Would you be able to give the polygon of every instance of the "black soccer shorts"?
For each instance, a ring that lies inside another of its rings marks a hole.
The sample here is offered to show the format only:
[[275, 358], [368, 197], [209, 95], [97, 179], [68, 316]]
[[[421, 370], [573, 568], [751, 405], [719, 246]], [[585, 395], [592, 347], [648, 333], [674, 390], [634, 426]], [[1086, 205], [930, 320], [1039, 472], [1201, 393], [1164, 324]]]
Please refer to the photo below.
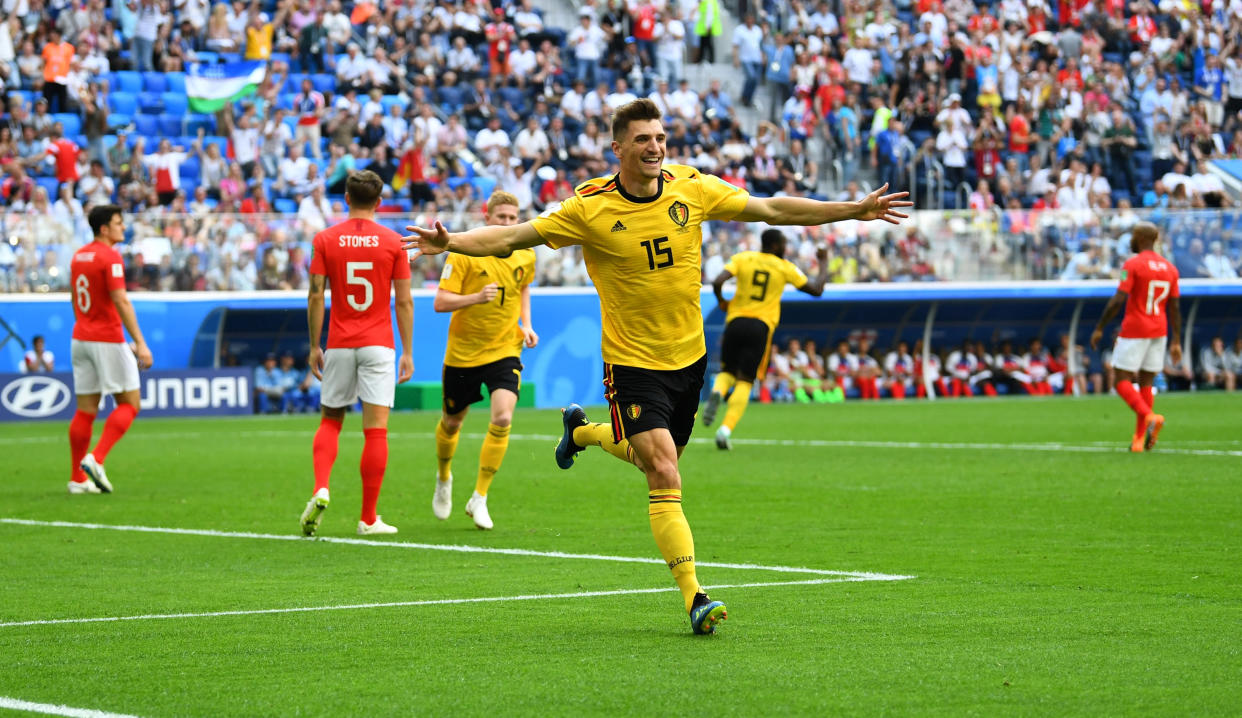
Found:
[[606, 397], [609, 402], [614, 440], [618, 442], [635, 434], [659, 428], [668, 429], [676, 446], [687, 446], [692, 431], [704, 380], [707, 359], [705, 355], [691, 365], [677, 370], [655, 370], [609, 364], [604, 365]]
[[753, 383], [756, 379], [762, 362], [768, 349], [770, 334], [767, 324], [758, 319], [750, 317], [736, 317], [728, 323], [723, 334], [721, 351], [722, 369], [725, 373], [731, 374], [741, 381]]
[[442, 391], [444, 411], [448, 414], [457, 414], [483, 398], [481, 387], [486, 384], [489, 396], [498, 389], [507, 389], [520, 397], [521, 373], [523, 366], [518, 357], [508, 357], [497, 361], [474, 367], [457, 367], [444, 365], [442, 376]]

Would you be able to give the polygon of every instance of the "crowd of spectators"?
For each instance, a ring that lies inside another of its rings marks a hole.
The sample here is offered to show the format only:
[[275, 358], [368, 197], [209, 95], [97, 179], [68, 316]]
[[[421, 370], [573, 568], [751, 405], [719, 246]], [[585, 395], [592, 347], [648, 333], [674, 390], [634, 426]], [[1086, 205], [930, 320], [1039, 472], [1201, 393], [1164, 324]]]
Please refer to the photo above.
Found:
[[[755, 390], [761, 402], [837, 403], [846, 399], [927, 398], [928, 387], [938, 396], [954, 398], [976, 396], [1110, 393], [1115, 382], [1109, 349], [1097, 354], [1077, 345], [1071, 358], [1069, 336], [1061, 335], [1055, 350], [1048, 349], [1038, 337], [1023, 344], [1009, 339], [996, 342], [990, 349], [983, 341], [966, 340], [949, 352], [933, 347], [924, 363], [922, 342], [897, 341], [888, 352], [875, 348], [871, 333], [856, 332], [834, 344], [819, 345], [811, 338], [790, 338], [772, 350], [765, 379]], [[1219, 335], [1202, 348], [1197, 367], [1186, 357], [1176, 363], [1166, 354], [1166, 365], [1156, 384], [1162, 389], [1183, 390], [1218, 388], [1233, 392], [1242, 373], [1242, 335], [1229, 347]], [[1077, 364], [1071, 373], [1070, 360]]]
[[[132, 214], [132, 288], [157, 290], [302, 288], [311, 235], [345, 213], [340, 188], [351, 169], [375, 169], [390, 187], [382, 208], [398, 226], [440, 220], [453, 229], [479, 222], [481, 202], [497, 187], [517, 195], [527, 216], [554, 207], [585, 179], [615, 171], [607, 130], [610, 109], [642, 95], [652, 98], [666, 113], [669, 161], [690, 164], [758, 194], [857, 197], [879, 182], [914, 191], [920, 207], [959, 206], [968, 213], [948, 219], [928, 216], [911, 230], [877, 230], [846, 224], [792, 232], [801, 262], [810, 270], [816, 244], [828, 244], [834, 281], [1109, 277], [1120, 267], [1127, 228], [1144, 210], [1217, 209], [1230, 201], [1205, 162], [1242, 153], [1242, 0], [1215, 3], [1029, 0], [849, 0], [740, 2], [732, 35], [723, 39], [718, 0], [585, 0], [572, 27], [552, 27], [530, 0], [417, 0], [344, 3], [339, 0], [84, 0], [3, 0], [0, 27], [0, 155], [4, 244], [0, 244], [0, 291], [62, 291], [71, 252], [89, 238], [83, 217], [92, 205], [114, 200]], [[210, 115], [190, 113], [186, 106], [185, 71], [192, 64], [244, 60], [266, 62], [267, 74], [255, 93]], [[1242, 256], [1230, 224], [1210, 214], [1191, 220], [1208, 231], [1178, 234], [1171, 247], [1185, 276], [1236, 277]], [[705, 274], [753, 244], [760, 228], [715, 223], [704, 245]], [[589, 283], [579, 252], [541, 255], [540, 284], [579, 285]], [[733, 63], [743, 81], [736, 97], [716, 78], [691, 87], [688, 62]], [[748, 133], [740, 107], [756, 107], [761, 119]], [[429, 260], [421, 269], [432, 282], [440, 269]]]

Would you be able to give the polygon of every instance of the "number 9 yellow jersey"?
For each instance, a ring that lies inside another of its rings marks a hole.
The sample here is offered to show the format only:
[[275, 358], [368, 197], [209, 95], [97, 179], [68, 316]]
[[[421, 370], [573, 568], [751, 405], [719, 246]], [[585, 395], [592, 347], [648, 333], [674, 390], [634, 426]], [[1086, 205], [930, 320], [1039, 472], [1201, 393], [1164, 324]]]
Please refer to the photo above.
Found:
[[700, 304], [702, 221], [733, 219], [743, 210], [749, 198], [748, 192], [689, 166], [665, 165], [653, 197], [634, 197], [621, 188], [617, 176], [584, 182], [556, 211], [532, 220], [532, 226], [552, 249], [581, 244], [586, 267], [595, 285], [601, 304], [603, 361], [610, 364], [658, 370], [676, 370], [691, 365], [706, 353]]
[[805, 274], [790, 261], [770, 253], [747, 251], [732, 256], [723, 268], [735, 277], [736, 289], [727, 311], [726, 322], [738, 317], [748, 317], [758, 319], [768, 325], [769, 332], [774, 331], [779, 322], [781, 296], [786, 283], [798, 288], [803, 287], [808, 280]]

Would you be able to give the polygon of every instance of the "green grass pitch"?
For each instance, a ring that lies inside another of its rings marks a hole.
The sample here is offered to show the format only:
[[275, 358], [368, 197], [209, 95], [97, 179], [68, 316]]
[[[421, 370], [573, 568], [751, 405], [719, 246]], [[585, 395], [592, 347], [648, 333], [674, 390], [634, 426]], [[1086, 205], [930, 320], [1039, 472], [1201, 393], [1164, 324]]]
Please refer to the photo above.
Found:
[[[557, 470], [551, 453], [561, 425], [556, 411], [518, 411], [508, 455], [489, 495], [496, 530], [480, 533], [461, 511], [471, 491], [485, 415], [474, 411], [457, 452], [454, 516], [441, 523], [429, 511], [434, 477], [434, 413], [395, 414], [390, 427], [390, 461], [379, 512], [401, 532], [373, 543], [519, 549], [506, 553], [269, 538], [298, 535], [298, 517], [311, 491], [310, 444], [316, 417], [138, 421], [107, 462], [116, 494], [67, 496], [68, 451], [64, 424], [0, 426], [5, 473], [0, 502], [0, 697], [142, 716], [549, 715], [1239, 715], [1242, 668], [1242, 405], [1236, 396], [1200, 394], [1157, 398], [1169, 423], [1154, 454], [1124, 454], [1134, 419], [1119, 398], [978, 400], [749, 408], [730, 453], [718, 452], [701, 426], [682, 460], [685, 500], [700, 563], [699, 578], [708, 586], [763, 584], [712, 591], [729, 606], [729, 619], [714, 637], [693, 637], [666, 567], [603, 557], [658, 558], [647, 520], [646, 487], [639, 472], [592, 448], [568, 471]], [[348, 416], [321, 536], [354, 539], [359, 503], [360, 421]], [[910, 576], [907, 580], [840, 581], [841, 575], [778, 572], [773, 566]], [[50, 522], [202, 530], [183, 534], [54, 525]], [[183, 617], [96, 622], [16, 623], [172, 614]]]

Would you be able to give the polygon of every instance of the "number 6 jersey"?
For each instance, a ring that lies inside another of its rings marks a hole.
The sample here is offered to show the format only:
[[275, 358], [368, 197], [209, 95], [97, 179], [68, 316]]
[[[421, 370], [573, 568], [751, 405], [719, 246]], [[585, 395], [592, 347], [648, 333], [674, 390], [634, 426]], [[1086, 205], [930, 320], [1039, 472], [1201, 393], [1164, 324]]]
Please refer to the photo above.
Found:
[[332, 296], [327, 348], [353, 348], [372, 346], [395, 348], [391, 315], [391, 281], [399, 279], [410, 279], [411, 273], [408, 257], [399, 234], [373, 221], [361, 219], [348, 219], [317, 234], [313, 241], [313, 254], [309, 272], [314, 275], [327, 275]]
[[76, 323], [71, 338], [82, 341], [121, 343], [125, 341], [121, 320], [110, 294], [112, 290], [125, 288], [125, 281], [123, 259], [117, 250], [105, 242], [95, 240], [74, 252], [71, 263], [71, 289]]
[[634, 197], [622, 188], [617, 176], [583, 182], [558, 210], [532, 220], [532, 225], [550, 248], [581, 244], [585, 263], [600, 298], [602, 326], [602, 353], [605, 363], [655, 370], [676, 370], [691, 365], [706, 353], [700, 305], [702, 221], [732, 219], [744, 210], [749, 193], [689, 166], [664, 165], [654, 196]]
[[1179, 296], [1178, 280], [1179, 273], [1172, 263], [1153, 251], [1147, 250], [1132, 257], [1123, 265], [1119, 290], [1128, 293], [1126, 309], [1119, 336], [1125, 338], [1153, 338], [1167, 336], [1167, 325], [1164, 308], [1168, 298]]

